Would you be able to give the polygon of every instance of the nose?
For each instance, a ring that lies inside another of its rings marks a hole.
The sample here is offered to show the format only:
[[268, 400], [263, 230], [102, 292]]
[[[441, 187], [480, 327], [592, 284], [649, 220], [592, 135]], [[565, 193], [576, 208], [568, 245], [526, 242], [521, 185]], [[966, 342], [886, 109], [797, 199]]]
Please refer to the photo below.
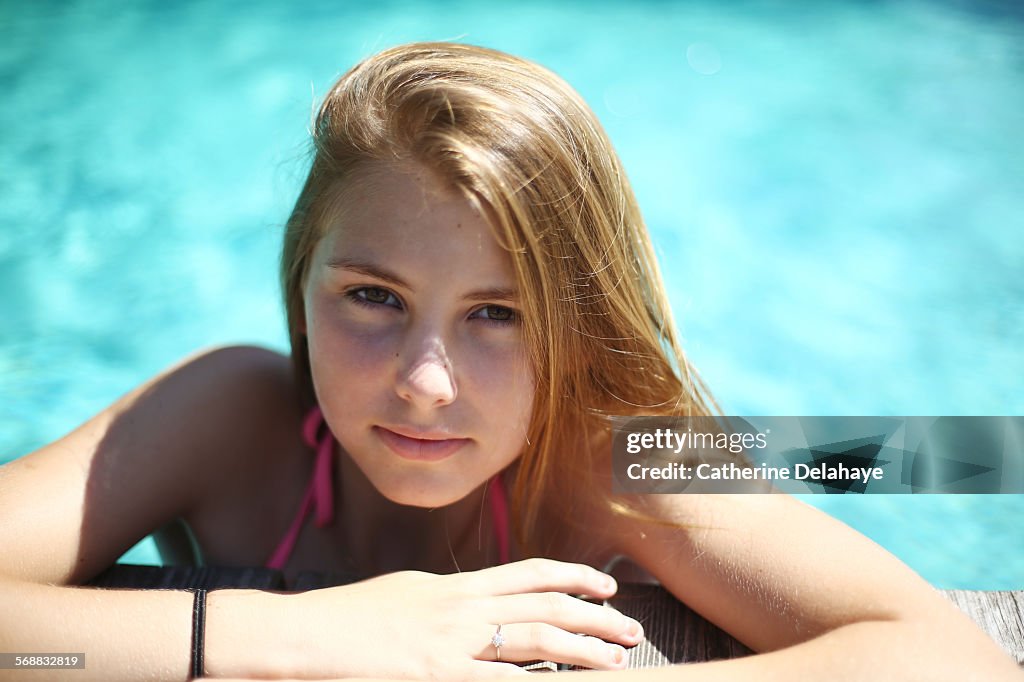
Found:
[[401, 362], [395, 389], [401, 398], [422, 409], [444, 406], [451, 403], [456, 399], [457, 390], [451, 362], [444, 346], [438, 338], [419, 344], [419, 349], [404, 349], [408, 362]]

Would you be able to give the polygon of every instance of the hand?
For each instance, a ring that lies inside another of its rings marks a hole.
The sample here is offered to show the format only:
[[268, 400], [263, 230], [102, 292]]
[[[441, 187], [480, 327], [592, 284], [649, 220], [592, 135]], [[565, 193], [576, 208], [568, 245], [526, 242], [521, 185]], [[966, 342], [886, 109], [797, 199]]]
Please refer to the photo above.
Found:
[[[567, 592], [606, 599], [618, 589], [612, 577], [588, 566], [545, 559], [531, 559], [478, 571], [448, 575], [409, 571], [395, 573], [347, 586], [295, 595], [301, 621], [312, 626], [298, 634], [303, 644], [295, 662], [301, 677], [360, 677], [462, 680], [529, 674], [514, 663], [538, 659], [608, 670], [625, 668], [627, 656], [622, 646], [635, 646], [643, 637], [640, 625], [617, 611], [568, 596]], [[500, 623], [503, 640], [498, 661], [491, 641]]]

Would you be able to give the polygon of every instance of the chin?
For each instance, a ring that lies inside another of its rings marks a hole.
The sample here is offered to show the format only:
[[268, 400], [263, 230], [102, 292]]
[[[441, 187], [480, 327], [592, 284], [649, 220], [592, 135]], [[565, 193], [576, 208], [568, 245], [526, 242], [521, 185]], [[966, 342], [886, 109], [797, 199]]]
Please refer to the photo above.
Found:
[[449, 491], [400, 488], [392, 490], [382, 490], [378, 488], [378, 492], [390, 501], [399, 505], [429, 509], [447, 506], [455, 503], [464, 498], [466, 494], [454, 494]]
[[463, 479], [441, 471], [424, 471], [385, 471], [367, 472], [369, 481], [379, 494], [394, 504], [429, 509], [448, 506], [462, 500], [478, 487]]

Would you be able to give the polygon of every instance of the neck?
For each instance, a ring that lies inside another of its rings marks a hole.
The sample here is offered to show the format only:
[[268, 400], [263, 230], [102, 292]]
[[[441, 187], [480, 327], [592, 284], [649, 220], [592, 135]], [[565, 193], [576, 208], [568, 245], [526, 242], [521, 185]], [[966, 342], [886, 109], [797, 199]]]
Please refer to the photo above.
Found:
[[497, 548], [493, 538], [493, 522], [489, 500], [485, 499], [486, 483], [459, 501], [444, 507], [429, 509], [397, 504], [380, 494], [346, 453], [339, 452], [336, 486], [340, 499], [336, 501], [339, 539], [357, 571], [362, 575], [371, 576], [402, 570], [420, 570], [435, 573], [448, 573], [478, 569], [497, 562]]

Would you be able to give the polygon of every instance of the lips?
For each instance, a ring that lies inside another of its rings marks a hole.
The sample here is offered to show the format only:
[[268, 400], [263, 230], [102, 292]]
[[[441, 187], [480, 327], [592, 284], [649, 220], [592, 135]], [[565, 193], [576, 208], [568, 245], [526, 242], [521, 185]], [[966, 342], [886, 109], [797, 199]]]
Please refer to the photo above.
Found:
[[442, 460], [447, 458], [466, 445], [470, 443], [470, 439], [464, 438], [453, 438], [445, 434], [437, 432], [417, 432], [411, 429], [399, 428], [387, 428], [380, 426], [373, 426], [374, 431], [383, 442], [398, 456], [408, 460], [432, 462]]

